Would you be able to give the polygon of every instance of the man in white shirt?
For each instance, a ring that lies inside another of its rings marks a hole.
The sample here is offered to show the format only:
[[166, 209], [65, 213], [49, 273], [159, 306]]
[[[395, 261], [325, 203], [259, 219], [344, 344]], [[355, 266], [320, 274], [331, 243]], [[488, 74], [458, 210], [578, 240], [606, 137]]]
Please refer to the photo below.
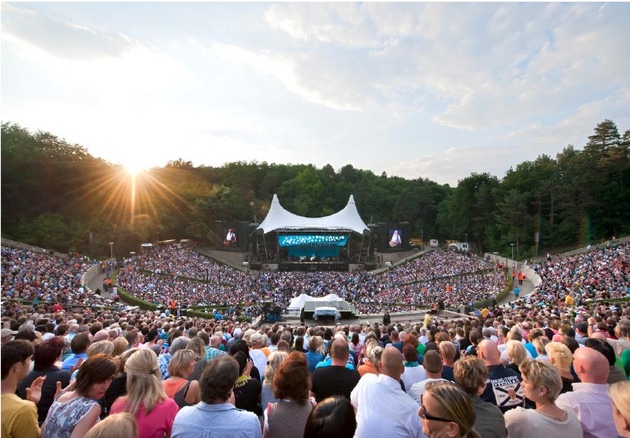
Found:
[[357, 427], [354, 437], [359, 438], [384, 437], [393, 438], [397, 437], [416, 438], [424, 437], [420, 418], [417, 414], [418, 404], [407, 394], [401, 389], [400, 378], [404, 368], [401, 353], [394, 347], [390, 346], [384, 349], [381, 359], [381, 375], [365, 374], [351, 393], [351, 401], [356, 410]]
[[424, 367], [426, 371], [427, 378], [419, 382], [413, 384], [408, 392], [411, 397], [420, 405], [420, 401], [423, 393], [424, 393], [427, 383], [435, 381], [445, 381], [446, 379], [442, 378], [442, 372], [443, 366], [442, 359], [439, 353], [435, 350], [431, 350], [426, 353], [424, 359]]
[[561, 394], [556, 401], [557, 406], [563, 409], [571, 409], [579, 418], [584, 434], [584, 438], [595, 438], [616, 437], [617, 433], [613, 417], [611, 401], [607, 391], [608, 387], [607, 381], [609, 370], [609, 362], [603, 354], [591, 348], [585, 347], [577, 349], [574, 353], [574, 369], [582, 383], [572, 383], [573, 391]]

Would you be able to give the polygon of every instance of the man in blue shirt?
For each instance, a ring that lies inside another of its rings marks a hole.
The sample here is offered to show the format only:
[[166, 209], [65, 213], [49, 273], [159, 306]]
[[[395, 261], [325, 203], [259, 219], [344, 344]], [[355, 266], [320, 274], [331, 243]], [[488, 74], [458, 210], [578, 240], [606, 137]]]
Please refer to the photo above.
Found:
[[62, 363], [62, 370], [72, 371], [88, 358], [87, 354], [87, 350], [91, 343], [90, 336], [92, 335], [88, 332], [82, 332], [75, 335], [72, 339], [70, 344], [73, 354], [67, 358]]
[[238, 438], [262, 438], [262, 431], [260, 422], [257, 415], [251, 412], [237, 409], [234, 405], [234, 397], [232, 389], [239, 375], [239, 366], [236, 360], [230, 356], [223, 356], [210, 361], [204, 370], [200, 380], [201, 394], [201, 402], [193, 406], [188, 406], [181, 409], [176, 416], [171, 433], [172, 438], [197, 438], [201, 436], [226, 436]]

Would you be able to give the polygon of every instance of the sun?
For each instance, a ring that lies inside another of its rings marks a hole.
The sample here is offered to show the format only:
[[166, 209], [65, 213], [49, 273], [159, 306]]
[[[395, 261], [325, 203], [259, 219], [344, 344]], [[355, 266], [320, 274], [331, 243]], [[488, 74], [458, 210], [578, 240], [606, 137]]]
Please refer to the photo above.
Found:
[[136, 159], [136, 160], [131, 159], [122, 163], [121, 164], [125, 171], [131, 176], [136, 176], [141, 173], [149, 169], [149, 167], [141, 160]]

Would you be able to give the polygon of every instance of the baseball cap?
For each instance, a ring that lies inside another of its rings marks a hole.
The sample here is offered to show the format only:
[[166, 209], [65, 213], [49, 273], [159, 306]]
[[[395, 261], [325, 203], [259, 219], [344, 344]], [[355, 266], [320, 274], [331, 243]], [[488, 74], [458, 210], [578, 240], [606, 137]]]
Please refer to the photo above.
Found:
[[3, 338], [9, 336], [13, 336], [18, 333], [17, 332], [7, 328], [1, 330], [1, 334], [0, 336]]
[[250, 343], [255, 344], [256, 344], [260, 343], [262, 339], [262, 335], [260, 333], [256, 332], [250, 335]]

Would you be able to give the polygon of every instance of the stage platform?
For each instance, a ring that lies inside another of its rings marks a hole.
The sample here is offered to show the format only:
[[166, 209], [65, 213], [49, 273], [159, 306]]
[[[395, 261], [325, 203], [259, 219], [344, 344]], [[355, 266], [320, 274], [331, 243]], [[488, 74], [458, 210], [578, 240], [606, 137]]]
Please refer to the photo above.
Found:
[[[355, 308], [345, 301], [305, 301], [303, 311], [305, 320], [316, 319], [321, 322], [322, 318], [333, 320], [336, 318], [332, 315], [328, 315], [327, 309], [336, 309], [339, 313], [340, 319], [351, 319], [355, 318]], [[323, 315], [317, 315], [317, 319], [313, 317], [318, 313], [316, 309], [324, 309]]]

